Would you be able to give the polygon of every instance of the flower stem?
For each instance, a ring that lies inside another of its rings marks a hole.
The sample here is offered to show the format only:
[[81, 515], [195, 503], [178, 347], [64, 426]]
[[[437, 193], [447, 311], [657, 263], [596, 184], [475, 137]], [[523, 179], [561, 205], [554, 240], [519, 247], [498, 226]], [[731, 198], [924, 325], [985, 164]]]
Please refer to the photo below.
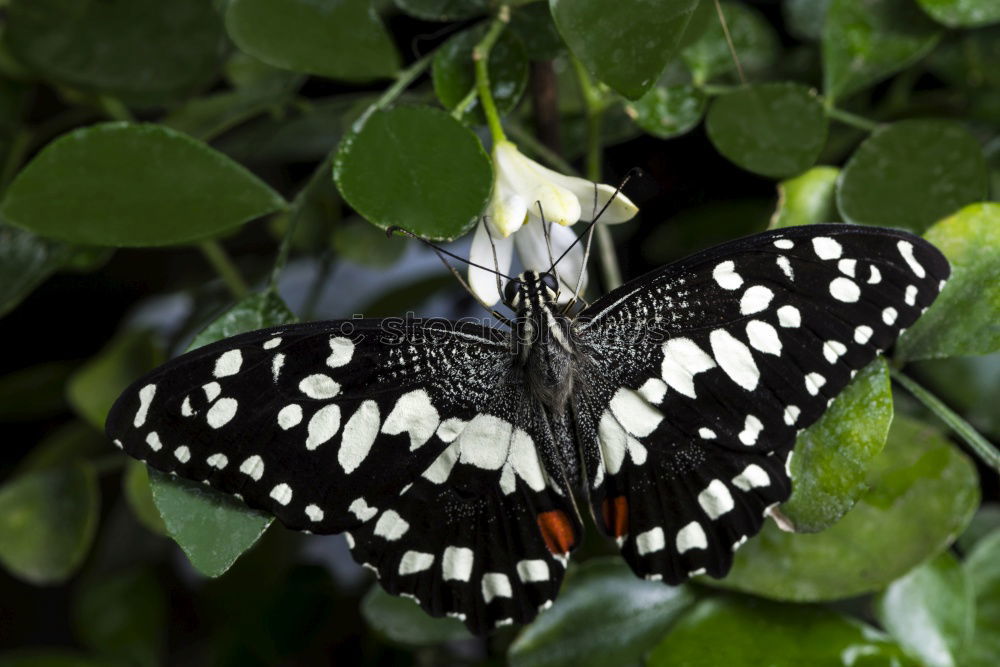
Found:
[[825, 110], [828, 117], [850, 126], [869, 132], [878, 128], [879, 124], [876, 122], [858, 115], [827, 105]]
[[476, 88], [491, 135], [494, 143], [502, 142], [506, 139], [490, 86], [488, 68], [490, 51], [509, 22], [510, 14], [508, 5], [501, 5], [482, 40], [475, 46], [472, 52], [472, 56], [474, 63]]
[[[577, 77], [586, 112], [586, 144], [585, 177], [595, 183], [601, 182], [602, 144], [602, 135], [601, 130], [605, 102], [602, 94], [592, 83], [584, 67], [577, 58], [571, 57]], [[598, 246], [598, 250], [605, 286], [608, 291], [615, 289], [623, 282], [611, 235], [606, 225], [598, 224], [594, 226]]]
[[432, 51], [416, 61], [406, 69], [399, 73], [395, 81], [376, 101], [369, 105], [352, 125], [352, 131], [356, 132], [360, 130], [374, 112], [383, 109], [390, 104], [404, 92], [406, 88], [428, 68], [432, 61], [434, 55]]
[[553, 168], [566, 174], [579, 175], [579, 171], [557, 153], [552, 150], [536, 138], [527, 130], [515, 122], [511, 122], [507, 125], [509, 131], [519, 145], [526, 147], [528, 152], [532, 154]]
[[987, 465], [1000, 473], [1000, 452], [989, 442], [970, 424], [949, 408], [936, 396], [897, 369], [891, 368], [890, 372], [893, 378], [909, 392], [929, 409], [972, 449], [975, 454]]
[[236, 299], [241, 299], [247, 296], [249, 290], [241, 274], [221, 245], [215, 239], [199, 242], [198, 247], [222, 279]]

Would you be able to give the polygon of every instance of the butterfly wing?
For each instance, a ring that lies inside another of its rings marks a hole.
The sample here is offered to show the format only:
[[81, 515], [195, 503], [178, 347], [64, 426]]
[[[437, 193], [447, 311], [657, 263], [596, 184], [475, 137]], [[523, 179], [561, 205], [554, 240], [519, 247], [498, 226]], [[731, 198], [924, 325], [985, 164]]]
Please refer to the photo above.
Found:
[[290, 528], [320, 533], [350, 532], [355, 558], [375, 569], [387, 591], [415, 596], [430, 613], [459, 615], [477, 633], [508, 619], [525, 623], [556, 595], [566, 555], [580, 533], [565, 491], [549, 479], [540, 457], [550, 435], [547, 424], [513, 375], [507, 334], [483, 327], [443, 321], [356, 320], [292, 325], [247, 333], [200, 348], [164, 365], [126, 390], [108, 415], [107, 434], [128, 453], [157, 469], [208, 484], [269, 512]]
[[933, 246], [906, 232], [841, 224], [817, 225], [766, 232], [710, 249], [626, 284], [592, 305], [576, 319], [574, 333], [583, 351], [575, 410], [593, 509], [601, 530], [618, 539], [625, 558], [639, 575], [675, 583], [701, 571], [720, 578], [730, 569], [735, 548], [760, 530], [766, 509], [788, 498], [791, 487], [786, 465], [799, 431], [817, 420], [857, 371], [890, 346], [936, 297], [949, 274], [948, 262]]

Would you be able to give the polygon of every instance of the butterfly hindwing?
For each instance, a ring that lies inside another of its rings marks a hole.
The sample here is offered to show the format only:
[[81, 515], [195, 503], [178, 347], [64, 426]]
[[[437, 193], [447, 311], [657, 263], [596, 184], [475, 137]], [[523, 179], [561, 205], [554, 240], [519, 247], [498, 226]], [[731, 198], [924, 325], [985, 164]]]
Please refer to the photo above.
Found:
[[566, 558], [580, 531], [565, 490], [549, 479], [541, 458], [546, 453], [547, 423], [513, 375], [506, 334], [479, 326], [390, 320], [356, 320], [283, 326], [233, 337], [183, 355], [143, 378], [123, 393], [107, 418], [107, 435], [128, 452], [155, 468], [206, 483], [273, 514], [290, 528], [322, 533], [350, 531], [355, 558], [375, 569], [387, 591], [412, 595], [431, 613], [461, 616], [473, 631], [482, 632], [501, 622], [526, 622], [555, 597]]
[[603, 531], [619, 540], [623, 554], [638, 574], [675, 583], [703, 570], [718, 577], [728, 572], [735, 547], [760, 530], [765, 509], [787, 498], [791, 490], [786, 464], [798, 432], [815, 421], [856, 373], [896, 339], [936, 297], [949, 273], [948, 263], [932, 245], [904, 232], [849, 225], [816, 225], [763, 233], [716, 247], [628, 283], [583, 311], [573, 329], [586, 361], [581, 366], [582, 387], [574, 405], [593, 510]]

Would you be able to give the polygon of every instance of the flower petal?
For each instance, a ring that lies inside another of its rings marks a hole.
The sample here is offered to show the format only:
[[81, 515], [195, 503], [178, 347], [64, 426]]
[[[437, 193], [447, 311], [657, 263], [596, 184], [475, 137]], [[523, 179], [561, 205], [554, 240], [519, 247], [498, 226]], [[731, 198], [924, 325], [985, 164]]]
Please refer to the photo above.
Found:
[[574, 193], [548, 177], [549, 170], [520, 153], [514, 144], [506, 141], [496, 144], [493, 152], [495, 171], [497, 175], [495, 190], [499, 191], [502, 198], [507, 193], [516, 193], [526, 200], [529, 213], [538, 217], [540, 205], [545, 218], [562, 225], [571, 225], [580, 219], [580, 199]]
[[597, 184], [595, 201], [595, 184], [585, 179], [562, 174], [536, 163], [536, 167], [549, 180], [573, 193], [578, 199], [582, 211], [581, 219], [589, 221], [614, 197], [612, 202], [600, 217], [601, 223], [614, 224], [624, 222], [634, 217], [638, 211], [638, 207], [627, 197], [622, 193], [615, 194], [615, 188], [607, 184]]
[[[587, 287], [588, 277], [583, 264], [586, 238], [582, 238], [559, 262], [554, 268], [560, 283], [560, 295], [559, 302], [564, 303], [570, 300], [576, 287], [581, 271], [583, 271], [583, 276], [580, 288], [581, 292]], [[577, 234], [568, 228], [552, 226], [551, 236], [553, 255], [557, 258], [578, 239]]]
[[[508, 273], [512, 262], [514, 239], [508, 236], [498, 238], [490, 232], [487, 225], [479, 224], [476, 228], [470, 250], [469, 261], [485, 267], [492, 267], [496, 266], [501, 273]], [[475, 266], [468, 266], [468, 281], [471, 289], [485, 304], [492, 305], [498, 302], [501, 296], [497, 288], [497, 279], [494, 273]], [[494, 264], [493, 247], [496, 251], [496, 264]], [[493, 235], [493, 244], [489, 242]], [[501, 277], [501, 285], [505, 280]]]
[[[551, 265], [550, 255], [546, 244], [542, 222], [531, 215], [530, 219], [514, 238], [521, 262], [526, 270], [541, 272], [547, 271]], [[567, 303], [572, 297], [583, 262], [583, 243], [577, 245], [556, 265], [556, 272], [559, 279], [559, 294], [557, 299], [558, 303]], [[551, 258], [556, 259], [577, 239], [576, 234], [567, 227], [550, 224], [550, 238], [552, 246]], [[586, 276], [584, 276], [584, 287], [586, 284]]]
[[494, 187], [494, 194], [487, 208], [486, 215], [487, 222], [491, 227], [494, 238], [505, 238], [517, 231], [525, 222], [528, 211], [527, 201], [517, 194], [506, 190], [498, 182]]

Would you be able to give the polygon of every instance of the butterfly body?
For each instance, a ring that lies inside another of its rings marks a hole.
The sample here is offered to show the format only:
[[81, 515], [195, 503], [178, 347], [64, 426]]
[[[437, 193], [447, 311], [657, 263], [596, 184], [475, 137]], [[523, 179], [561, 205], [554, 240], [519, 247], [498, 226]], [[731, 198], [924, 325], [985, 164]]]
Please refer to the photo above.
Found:
[[739, 546], [759, 531], [766, 515], [792, 492], [788, 465], [797, 434], [819, 418], [838, 392], [934, 300], [950, 270], [934, 246], [904, 232], [840, 224], [773, 230], [713, 248], [629, 282], [570, 318], [561, 312], [552, 275], [525, 273], [509, 285], [507, 299], [517, 316], [510, 331], [445, 320], [354, 320], [293, 325], [235, 336], [175, 359], [126, 390], [108, 416], [108, 437], [151, 466], [208, 484], [274, 514], [288, 527], [324, 533], [346, 532], [355, 559], [373, 569], [388, 592], [414, 597], [430, 614], [457, 616], [476, 632], [532, 618], [555, 599], [568, 558], [583, 533], [574, 494], [587, 498], [598, 529], [614, 540], [636, 575], [675, 584], [700, 573], [724, 577]]

